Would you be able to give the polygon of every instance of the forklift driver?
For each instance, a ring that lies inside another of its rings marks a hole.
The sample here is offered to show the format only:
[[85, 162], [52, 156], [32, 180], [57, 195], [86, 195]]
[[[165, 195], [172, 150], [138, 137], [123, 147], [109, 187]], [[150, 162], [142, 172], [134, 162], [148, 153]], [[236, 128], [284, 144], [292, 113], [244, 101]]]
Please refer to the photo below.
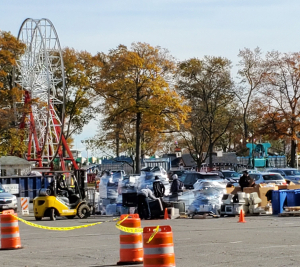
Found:
[[65, 181], [65, 175], [60, 175], [58, 179], [57, 186], [58, 190], [58, 194], [60, 194], [60, 195], [68, 198], [69, 196], [68, 192], [68, 188]]

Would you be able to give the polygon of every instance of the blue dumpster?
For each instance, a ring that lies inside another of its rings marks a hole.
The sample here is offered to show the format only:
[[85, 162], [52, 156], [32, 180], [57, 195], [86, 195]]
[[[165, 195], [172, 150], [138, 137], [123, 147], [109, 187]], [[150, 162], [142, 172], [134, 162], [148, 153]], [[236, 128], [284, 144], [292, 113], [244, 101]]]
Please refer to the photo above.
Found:
[[274, 190], [272, 193], [272, 205], [273, 215], [277, 215], [283, 212], [284, 210], [284, 206], [286, 206], [287, 201], [287, 192], [290, 190]]
[[20, 177], [12, 176], [14, 177], [1, 177], [0, 179], [0, 183], [3, 184], [18, 184], [19, 186], [19, 194], [15, 194], [19, 197], [29, 197], [32, 202], [33, 198], [37, 196], [38, 192], [42, 187], [42, 181], [43, 177], [41, 176], [34, 176], [28, 177], [24, 176]]

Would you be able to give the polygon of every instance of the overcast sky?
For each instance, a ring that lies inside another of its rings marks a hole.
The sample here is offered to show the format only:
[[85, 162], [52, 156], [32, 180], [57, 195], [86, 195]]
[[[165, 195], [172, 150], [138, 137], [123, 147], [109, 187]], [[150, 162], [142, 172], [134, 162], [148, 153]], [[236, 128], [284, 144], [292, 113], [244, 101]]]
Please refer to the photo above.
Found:
[[[300, 0], [156, 0], [66, 0], [53, 0], [49, 1], [27, 0], [0, 0], [0, 30], [9, 31], [16, 36], [23, 21], [27, 18], [39, 19], [44, 18], [51, 20], [55, 27], [62, 47], [71, 47], [77, 50], [85, 50], [93, 54], [97, 52], [107, 52], [121, 44], [129, 46], [133, 42], [146, 42], [153, 46], [160, 46], [169, 50], [171, 54], [180, 61], [194, 57], [201, 58], [205, 55], [228, 57], [232, 62], [234, 67], [238, 61], [237, 55], [240, 49], [260, 47], [263, 52], [274, 50], [278, 50], [282, 52], [295, 52], [300, 51], [300, 36], [298, 31], [300, 6]], [[75, 147], [84, 150], [80, 141], [93, 136], [96, 130], [95, 123], [93, 122], [86, 127], [81, 135], [75, 137]]]

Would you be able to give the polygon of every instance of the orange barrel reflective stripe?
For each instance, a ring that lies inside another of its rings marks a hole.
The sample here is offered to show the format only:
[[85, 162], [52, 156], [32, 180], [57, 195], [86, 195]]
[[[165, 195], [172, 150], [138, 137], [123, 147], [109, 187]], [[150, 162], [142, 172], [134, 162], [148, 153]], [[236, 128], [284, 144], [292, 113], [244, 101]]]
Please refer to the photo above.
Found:
[[155, 235], [153, 239], [148, 243], [149, 238], [153, 233], [156, 227], [145, 227], [143, 230], [143, 237], [144, 259], [144, 267], [175, 267], [175, 259], [173, 239], [173, 235], [172, 230], [170, 226], [160, 226], [158, 231]]
[[13, 210], [7, 210], [3, 212], [1, 216], [1, 249], [16, 249], [21, 248], [21, 244], [19, 231], [18, 220], [11, 215], [16, 215]]
[[[143, 250], [142, 233], [129, 233], [121, 231], [120, 232], [120, 261], [116, 263], [118, 264], [116, 265], [122, 265], [139, 264], [143, 262]], [[141, 228], [141, 221], [138, 214], [125, 214], [121, 215], [120, 220], [121, 221], [127, 216], [129, 217], [121, 223], [122, 226], [132, 228]]]

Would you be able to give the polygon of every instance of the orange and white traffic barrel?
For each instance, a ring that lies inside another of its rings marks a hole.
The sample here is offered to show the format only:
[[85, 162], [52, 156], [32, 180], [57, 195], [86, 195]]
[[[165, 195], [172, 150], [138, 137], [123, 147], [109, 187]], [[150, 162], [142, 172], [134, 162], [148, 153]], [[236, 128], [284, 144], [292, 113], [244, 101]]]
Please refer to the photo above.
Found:
[[153, 238], [153, 234], [157, 227], [145, 227], [143, 230], [143, 237], [144, 259], [144, 267], [175, 267], [175, 257], [173, 239], [173, 235], [172, 230], [170, 226], [160, 226], [157, 232]]
[[[143, 250], [142, 233], [129, 233], [121, 231], [120, 232], [120, 261], [116, 263], [118, 264], [116, 265], [124, 265], [139, 264], [143, 263]], [[129, 217], [122, 222], [122, 226], [130, 228], [141, 228], [141, 221], [138, 214], [123, 214], [120, 218], [121, 222], [125, 217]]]
[[21, 248], [21, 244], [19, 230], [18, 222], [17, 218], [16, 218], [11, 215], [16, 215], [13, 210], [7, 210], [2, 213], [0, 221], [1, 223], [1, 250], [8, 249], [17, 249]]

